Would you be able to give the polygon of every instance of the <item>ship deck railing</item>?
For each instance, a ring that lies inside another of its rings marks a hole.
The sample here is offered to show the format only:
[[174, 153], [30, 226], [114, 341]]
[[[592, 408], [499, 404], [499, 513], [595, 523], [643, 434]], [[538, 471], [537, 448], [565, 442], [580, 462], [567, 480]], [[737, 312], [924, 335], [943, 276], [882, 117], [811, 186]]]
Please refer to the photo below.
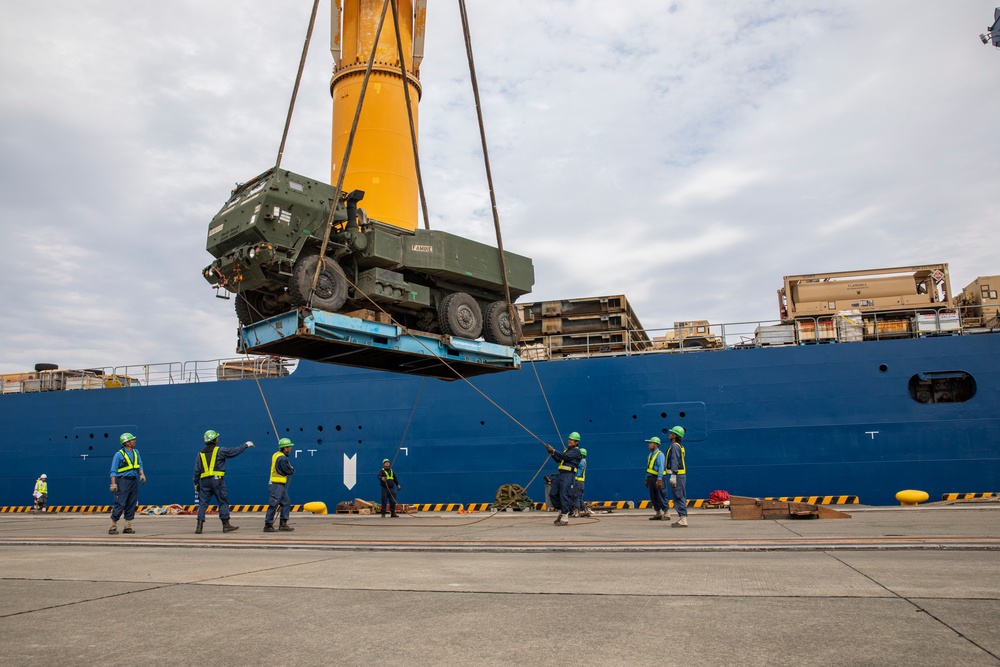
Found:
[[[692, 331], [692, 327], [649, 329], [625, 329], [566, 335], [553, 334], [524, 341], [519, 350], [523, 362], [618, 356], [662, 354], [705, 354], [739, 349], [824, 344], [854, 344], [868, 341], [935, 336], [956, 336], [1000, 333], [1000, 314], [983, 314], [981, 308], [966, 317], [960, 308], [920, 309], [885, 313], [836, 314], [797, 319], [793, 322], [777, 320], [748, 321], [707, 325], [704, 331]], [[285, 377], [295, 371], [299, 360], [277, 356], [249, 355], [235, 358], [125, 365], [99, 368], [42, 370], [1, 376], [3, 395], [84, 389], [124, 389], [137, 387]]]

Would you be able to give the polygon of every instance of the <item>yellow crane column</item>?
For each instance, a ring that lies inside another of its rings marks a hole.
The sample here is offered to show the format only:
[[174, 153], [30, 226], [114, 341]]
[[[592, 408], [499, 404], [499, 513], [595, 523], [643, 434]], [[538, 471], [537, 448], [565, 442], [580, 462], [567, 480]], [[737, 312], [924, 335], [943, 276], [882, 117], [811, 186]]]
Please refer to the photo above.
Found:
[[[365, 190], [364, 207], [370, 217], [409, 230], [417, 228], [418, 190], [409, 123], [391, 7], [387, 10], [344, 182], [344, 191]], [[335, 65], [330, 87], [333, 100], [331, 183], [336, 183], [356, 110], [366, 67], [375, 40], [384, 0], [334, 0], [331, 15], [331, 49]], [[398, 0], [400, 33], [415, 127], [417, 122], [417, 104], [420, 95], [419, 66], [423, 53], [426, 0]]]

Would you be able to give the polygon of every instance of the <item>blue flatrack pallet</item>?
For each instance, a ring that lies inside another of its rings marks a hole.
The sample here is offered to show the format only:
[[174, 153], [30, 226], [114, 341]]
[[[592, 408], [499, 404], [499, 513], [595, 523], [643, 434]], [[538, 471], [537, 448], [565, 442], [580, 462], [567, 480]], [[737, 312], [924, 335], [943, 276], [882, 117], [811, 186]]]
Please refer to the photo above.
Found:
[[317, 362], [389, 371], [448, 380], [458, 379], [458, 374], [467, 377], [520, 368], [520, 358], [514, 348], [490, 343], [420, 332], [404, 331], [402, 327], [301, 307], [296, 310], [243, 327], [239, 331], [238, 352], [245, 353], [283, 356]]

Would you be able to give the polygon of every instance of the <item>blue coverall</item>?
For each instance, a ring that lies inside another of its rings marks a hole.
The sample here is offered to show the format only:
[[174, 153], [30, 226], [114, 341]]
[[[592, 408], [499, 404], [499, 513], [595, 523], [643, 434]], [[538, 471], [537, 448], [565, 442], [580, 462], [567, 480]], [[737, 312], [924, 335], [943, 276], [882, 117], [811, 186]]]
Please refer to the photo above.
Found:
[[114, 496], [114, 504], [111, 519], [114, 523], [120, 519], [123, 513], [126, 521], [133, 520], [138, 504], [138, 491], [142, 462], [137, 449], [133, 449], [129, 457], [130, 462], [137, 462], [139, 466], [121, 473], [117, 471], [127, 465], [124, 456], [125, 448], [117, 451], [112, 460], [109, 475], [115, 477], [118, 490]]
[[[663, 452], [657, 449], [653, 452], [650, 452], [647, 461], [647, 471], [646, 484], [649, 489], [651, 503], [654, 510], [666, 512], [668, 509], [668, 503], [666, 495], [666, 489], [662, 487], [658, 488], [656, 484], [657, 480], [662, 480], [664, 475], [665, 458]], [[650, 469], [654, 470], [655, 474], [649, 472]]]
[[[686, 471], [681, 449], [682, 445], [678, 441], [670, 444], [667, 460], [667, 471], [675, 475], [676, 484], [673, 488], [674, 509], [678, 512], [679, 517], [686, 517], [688, 514], [686, 504]], [[685, 470], [685, 473], [678, 473], [679, 470]]]
[[[290, 479], [283, 483], [270, 481], [268, 487], [269, 501], [268, 508], [265, 518], [265, 526], [273, 525], [277, 507], [280, 506], [280, 520], [284, 522], [288, 521], [290, 517], [290, 507], [291, 503], [287, 489]], [[295, 473], [294, 469], [286, 455], [276, 457], [274, 464], [274, 469], [277, 474], [289, 478]]]
[[[207, 459], [211, 460], [213, 449], [218, 445], [208, 445], [196, 455], [196, 462], [194, 470], [194, 484], [198, 486], [199, 492], [199, 502], [198, 521], [204, 522], [209, 501], [214, 497], [217, 501], [219, 506], [219, 517], [224, 523], [230, 519], [230, 509], [228, 501], [228, 494], [223, 476], [219, 475], [202, 478], [201, 474], [206, 471], [202, 463], [201, 454], [204, 453]], [[219, 447], [216, 457], [215, 470], [217, 474], [225, 471], [225, 463], [227, 459], [237, 456], [247, 449], [247, 442], [237, 447], [231, 448]]]
[[553, 451], [550, 456], [561, 464], [557, 475], [553, 481], [550, 498], [553, 506], [563, 514], [567, 514], [573, 510], [575, 476], [582, 457], [577, 446], [568, 448], [565, 452]]

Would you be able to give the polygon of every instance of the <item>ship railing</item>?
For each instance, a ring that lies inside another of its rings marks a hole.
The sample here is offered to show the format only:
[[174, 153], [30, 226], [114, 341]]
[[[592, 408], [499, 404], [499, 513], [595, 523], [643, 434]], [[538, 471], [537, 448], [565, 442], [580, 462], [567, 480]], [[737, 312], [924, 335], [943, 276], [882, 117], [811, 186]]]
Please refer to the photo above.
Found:
[[55, 391], [111, 389], [221, 381], [257, 378], [270, 378], [287, 376], [297, 367], [297, 360], [270, 356], [251, 356], [239, 358], [123, 365], [111, 367], [95, 367], [84, 369], [55, 369], [4, 375], [0, 379], [3, 394], [33, 393]]
[[656, 329], [625, 329], [566, 335], [555, 334], [534, 338], [526, 342], [520, 350], [522, 361], [530, 361], [671, 353], [696, 353], [739, 349], [827, 343], [845, 343], [931, 336], [1000, 333], [1000, 313], [989, 317], [967, 315], [964, 307], [937, 307], [876, 313], [843, 313], [796, 319], [792, 322], [777, 320], [766, 320], [713, 324], [695, 330], [690, 322], [680, 327]]

